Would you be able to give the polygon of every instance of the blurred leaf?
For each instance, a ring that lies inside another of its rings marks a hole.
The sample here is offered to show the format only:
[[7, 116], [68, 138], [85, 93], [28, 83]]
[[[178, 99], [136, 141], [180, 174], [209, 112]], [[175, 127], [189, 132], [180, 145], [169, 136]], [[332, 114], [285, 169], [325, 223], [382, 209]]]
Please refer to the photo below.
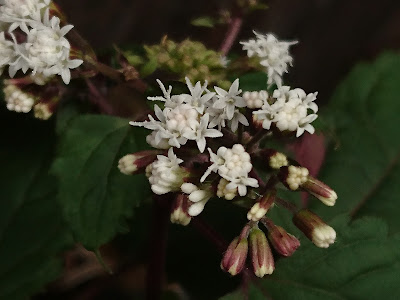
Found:
[[58, 255], [68, 246], [72, 245], [72, 239], [62, 218], [61, 210], [56, 200], [57, 185], [55, 179], [48, 174], [48, 167], [53, 154], [54, 144], [53, 124], [49, 121], [44, 123], [36, 120], [32, 120], [32, 116], [7, 112], [3, 114], [0, 111], [2, 127], [9, 126], [1, 134], [1, 139], [6, 142], [0, 144], [1, 161], [0, 178], [0, 299], [27, 299], [32, 294], [39, 291], [49, 282], [57, 278], [62, 269], [62, 262]]
[[257, 72], [255, 73], [251, 73], [244, 75], [239, 78], [240, 82], [240, 88], [244, 91], [254, 91], [267, 90], [268, 86], [267, 87], [267, 82], [268, 78], [266, 73], [262, 72]]
[[319, 177], [338, 192], [339, 199], [333, 208], [325, 207], [316, 201], [311, 202], [320, 215], [328, 219], [340, 213], [347, 212], [355, 216], [370, 215], [381, 217], [388, 221], [391, 231], [400, 231], [400, 219], [396, 208], [400, 191], [400, 168], [399, 164], [400, 152], [400, 141], [399, 136], [400, 120], [399, 116], [400, 108], [399, 94], [400, 90], [400, 56], [396, 54], [384, 54], [373, 64], [360, 64], [351, 72], [338, 88], [326, 110], [327, 117], [335, 119], [336, 125], [336, 132], [339, 143], [339, 148], [328, 153], [324, 166]]
[[158, 66], [157, 58], [155, 57], [153, 57], [141, 67], [140, 72], [139, 72], [142, 77], [146, 77], [155, 72]]
[[[302, 240], [302, 247], [291, 257], [278, 260], [274, 274], [251, 284], [248, 299], [254, 300], [261, 299], [294, 299], [299, 300], [326, 299], [396, 299], [400, 293], [400, 279], [398, 275], [400, 271], [399, 255], [400, 236], [390, 237], [388, 233], [387, 224], [380, 220], [373, 218], [365, 218], [348, 225], [346, 218], [341, 217], [335, 219], [332, 223], [338, 234], [337, 242], [328, 249], [319, 249], [307, 241]], [[244, 299], [242, 292], [239, 291], [221, 298], [225, 300]]]
[[79, 117], [72, 121], [61, 138], [58, 156], [53, 165], [53, 172], [60, 178], [60, 189], [58, 197], [64, 211], [65, 217], [73, 231], [76, 241], [81, 243], [89, 249], [93, 250], [112, 239], [117, 233], [126, 230], [124, 219], [131, 216], [135, 207], [147, 198], [149, 194], [149, 186], [144, 176], [139, 175], [133, 176], [127, 176], [120, 173], [117, 167], [118, 161], [123, 155], [146, 149], [144, 130], [130, 127], [127, 120], [108, 116], [87, 115]]
[[216, 22], [214, 19], [208, 16], [203, 16], [198, 18], [197, 18], [191, 21], [191, 23], [193, 26], [204, 27], [212, 28], [215, 26]]

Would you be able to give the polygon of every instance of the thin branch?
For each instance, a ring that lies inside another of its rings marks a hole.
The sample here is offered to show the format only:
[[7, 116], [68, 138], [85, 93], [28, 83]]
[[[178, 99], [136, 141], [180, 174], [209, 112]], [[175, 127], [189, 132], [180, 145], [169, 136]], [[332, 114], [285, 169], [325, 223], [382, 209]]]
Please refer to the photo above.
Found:
[[225, 56], [227, 55], [235, 42], [238, 35], [241, 29], [243, 22], [243, 18], [240, 16], [235, 16], [237, 17], [233, 17], [229, 25], [229, 27], [223, 42], [220, 48], [220, 52]]

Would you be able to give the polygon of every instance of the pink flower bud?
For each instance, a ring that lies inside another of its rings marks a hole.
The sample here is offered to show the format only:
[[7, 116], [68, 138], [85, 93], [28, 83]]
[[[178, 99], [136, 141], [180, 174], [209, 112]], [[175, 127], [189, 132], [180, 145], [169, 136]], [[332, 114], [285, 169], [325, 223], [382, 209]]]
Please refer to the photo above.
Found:
[[191, 216], [188, 213], [189, 203], [188, 196], [183, 194], [178, 194], [174, 200], [171, 211], [171, 214], [170, 219], [172, 223], [179, 224], [185, 226], [189, 224], [191, 220]]
[[269, 245], [266, 237], [263, 231], [258, 228], [253, 228], [250, 233], [250, 242], [251, 258], [254, 271], [255, 275], [259, 277], [263, 277], [267, 274], [272, 274], [275, 268], [274, 263], [274, 259]]
[[322, 182], [317, 179], [312, 177], [313, 176], [308, 176], [308, 178], [306, 182], [301, 185], [302, 188], [314, 196], [326, 205], [329, 206], [334, 206], [335, 203], [337, 199], [337, 195], [335, 191], [334, 191], [328, 186]]
[[240, 239], [237, 237], [231, 242], [226, 251], [221, 262], [221, 269], [229, 273], [233, 276], [239, 274], [242, 270], [244, 268], [247, 256], [248, 250], [248, 244], [247, 237]]
[[258, 221], [263, 217], [264, 217], [273, 204], [275, 200], [275, 192], [271, 192], [267, 193], [258, 200], [252, 207], [249, 211], [247, 215], [248, 220], [257, 222]]
[[286, 230], [281, 227], [274, 224], [269, 220], [267, 219], [262, 221], [266, 226], [269, 232], [268, 235], [269, 240], [276, 251], [281, 255], [287, 257], [292, 255], [297, 249], [300, 245], [300, 241], [292, 235], [286, 232]]
[[336, 237], [336, 233], [334, 229], [328, 225], [318, 216], [312, 212], [306, 209], [302, 209], [293, 216], [293, 222], [306, 236], [309, 239], [317, 246], [321, 248], [326, 248], [335, 241]]
[[154, 161], [161, 152], [157, 150], [148, 150], [130, 154], [126, 155], [119, 160], [118, 167], [121, 172], [126, 175], [131, 175], [140, 173], [145, 171], [146, 167]]

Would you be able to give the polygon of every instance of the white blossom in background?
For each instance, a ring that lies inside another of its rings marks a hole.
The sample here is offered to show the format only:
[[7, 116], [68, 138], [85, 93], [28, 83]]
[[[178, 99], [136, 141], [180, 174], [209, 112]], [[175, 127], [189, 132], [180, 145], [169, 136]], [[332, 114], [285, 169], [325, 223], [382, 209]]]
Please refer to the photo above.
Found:
[[[4, 31], [0, 39], [0, 51], [11, 49], [10, 42], [12, 43], [12, 47], [13, 53], [8, 51], [1, 62], [0, 68], [3, 68], [9, 64], [9, 76], [13, 78], [20, 69], [24, 73], [31, 69], [33, 75], [39, 74], [41, 77], [50, 78], [55, 75], [60, 75], [65, 84], [69, 84], [71, 76], [70, 69], [74, 69], [80, 66], [84, 62], [79, 59], [70, 59], [71, 46], [65, 35], [74, 27], [71, 25], [60, 27], [60, 19], [55, 16], [51, 17], [49, 7], [51, 0], [5, 0], [2, 6], [0, 6], [0, 21], [2, 24], [2, 29], [7, 31], [11, 36], [12, 42], [4, 38]], [[26, 34], [26, 41], [19, 43], [15, 37], [14, 32], [17, 28], [21, 28], [19, 34]]]
[[16, 24], [11, 27], [19, 26], [22, 23], [34, 21], [40, 22], [42, 15], [42, 11], [50, 5], [51, 0], [5, 0], [1, 2], [0, 11], [0, 20], [3, 22], [12, 23]]
[[289, 53], [289, 47], [297, 43], [297, 41], [290, 42], [280, 41], [272, 34], [268, 34], [264, 35], [254, 32], [256, 39], [251, 39], [246, 42], [240, 42], [243, 46], [243, 50], [247, 51], [247, 55], [250, 57], [256, 56], [260, 58], [260, 64], [266, 68], [266, 72], [268, 75], [268, 85], [276, 84], [279, 88], [282, 84], [282, 78], [283, 74], [288, 72], [288, 65], [292, 66], [293, 59]]
[[184, 179], [187, 175], [187, 171], [179, 166], [184, 160], [178, 158], [174, 153], [171, 147], [168, 152], [168, 157], [161, 155], [157, 155], [157, 160], [155, 161], [146, 168], [146, 175], [148, 178], [153, 192], [158, 195], [166, 194], [166, 193], [174, 191], [179, 191]]
[[11, 84], [5, 87], [3, 91], [5, 96], [6, 106], [8, 110], [18, 112], [26, 113], [30, 112], [32, 108], [36, 101], [35, 100], [32, 96], [26, 93], [25, 93], [20, 89], [16, 86]]

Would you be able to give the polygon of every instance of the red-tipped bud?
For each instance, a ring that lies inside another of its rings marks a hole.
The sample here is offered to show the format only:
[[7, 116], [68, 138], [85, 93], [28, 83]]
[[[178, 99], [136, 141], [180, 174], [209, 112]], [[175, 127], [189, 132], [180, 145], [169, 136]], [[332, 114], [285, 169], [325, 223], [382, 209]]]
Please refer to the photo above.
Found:
[[271, 249], [269, 245], [266, 237], [263, 231], [258, 228], [253, 228], [250, 233], [250, 242], [251, 258], [254, 271], [255, 275], [261, 278], [268, 274], [272, 274], [275, 268], [273, 255], [272, 254]]
[[300, 241], [292, 235], [286, 232], [286, 230], [281, 227], [274, 224], [269, 220], [263, 220], [268, 230], [268, 237], [274, 249], [281, 255], [287, 257], [292, 255], [297, 249], [300, 245]]
[[284, 185], [289, 189], [294, 191], [295, 190], [296, 190], [303, 184], [308, 180], [309, 171], [306, 168], [292, 165], [289, 165], [291, 166], [281, 168], [279, 174], [279, 178]]
[[264, 217], [273, 204], [275, 200], [275, 192], [268, 192], [263, 196], [259, 198], [258, 202], [254, 204], [252, 208], [249, 211], [247, 215], [248, 220], [255, 221], [255, 222], [259, 221], [262, 217]]
[[243, 269], [245, 265], [246, 260], [248, 251], [248, 244], [247, 237], [241, 239], [237, 236], [231, 243], [224, 254], [223, 258], [221, 262], [221, 269], [229, 273], [234, 276], [240, 273]]
[[179, 224], [185, 226], [189, 224], [191, 220], [191, 216], [188, 214], [189, 204], [188, 196], [183, 194], [178, 194], [175, 199], [173, 203], [173, 205], [171, 211], [170, 219], [172, 223]]
[[316, 197], [318, 199], [326, 205], [329, 206], [334, 206], [337, 199], [337, 195], [335, 191], [334, 191], [328, 186], [322, 182], [317, 179], [312, 177], [313, 176], [308, 176], [308, 180], [304, 183], [303, 183], [301, 187], [309, 193]]
[[302, 209], [293, 216], [293, 222], [306, 236], [309, 239], [317, 246], [321, 248], [326, 248], [335, 241], [336, 237], [336, 233], [334, 229], [328, 225], [318, 216], [312, 212], [306, 209]]
[[130, 154], [126, 155], [119, 160], [118, 167], [122, 174], [130, 175], [137, 174], [145, 171], [146, 167], [153, 162], [154, 162], [157, 157], [161, 152], [157, 150], [148, 150]]

